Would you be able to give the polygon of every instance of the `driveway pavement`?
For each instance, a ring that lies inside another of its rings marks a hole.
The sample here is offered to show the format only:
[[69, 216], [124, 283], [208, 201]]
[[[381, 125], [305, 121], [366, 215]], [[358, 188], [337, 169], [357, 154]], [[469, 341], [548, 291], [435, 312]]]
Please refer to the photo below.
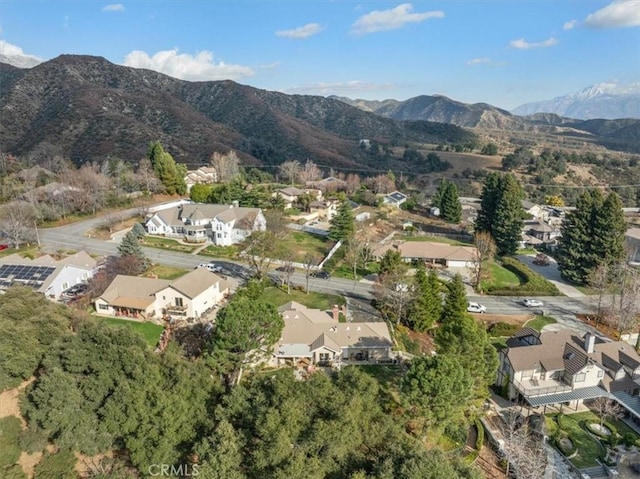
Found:
[[517, 258], [522, 262], [528, 266], [534, 271], [540, 274], [552, 283], [556, 285], [560, 292], [569, 297], [576, 298], [580, 298], [586, 295], [561, 278], [557, 263], [553, 258], [549, 258], [550, 264], [546, 266], [542, 266], [534, 264], [535, 255], [518, 255]]

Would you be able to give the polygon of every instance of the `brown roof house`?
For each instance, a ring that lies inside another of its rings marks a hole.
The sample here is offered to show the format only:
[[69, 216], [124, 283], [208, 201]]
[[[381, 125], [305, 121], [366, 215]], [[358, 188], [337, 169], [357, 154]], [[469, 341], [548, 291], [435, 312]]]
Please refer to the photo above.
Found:
[[390, 249], [395, 249], [399, 251], [402, 257], [405, 262], [420, 261], [432, 264], [436, 264], [448, 267], [473, 267], [476, 261], [477, 255], [477, 251], [475, 247], [469, 246], [456, 246], [443, 243], [415, 241], [400, 241], [391, 243], [383, 243], [374, 249], [373, 256], [378, 260]]
[[283, 200], [285, 205], [285, 209], [293, 208], [296, 203], [298, 203], [300, 197], [306, 194], [310, 195], [312, 197], [316, 200], [320, 200], [322, 197], [322, 191], [318, 189], [312, 189], [308, 188], [302, 189], [292, 186], [284, 188], [280, 188], [273, 192], [272, 197], [281, 197]]
[[34, 259], [24, 258], [16, 253], [0, 259], [0, 291], [16, 284], [30, 286], [42, 293], [49, 299], [56, 300], [61, 297], [62, 292], [78, 284], [83, 283], [92, 278], [96, 270], [96, 260], [83, 251], [74, 254], [58, 260], [47, 254]]
[[566, 404], [575, 408], [584, 401], [600, 397], [606, 397], [617, 401], [636, 417], [640, 417], [640, 357], [633, 346], [623, 341], [606, 341], [593, 334], [568, 329], [541, 333], [525, 326], [507, 341], [507, 347], [500, 352], [500, 363], [496, 383], [508, 390], [509, 399], [520, 401], [531, 407]]
[[188, 170], [184, 179], [187, 186], [187, 191], [188, 193], [195, 184], [211, 184], [216, 183], [218, 179], [217, 175], [217, 171], [215, 167], [209, 166], [203, 166], [195, 170]]
[[275, 366], [287, 364], [295, 365], [302, 361], [314, 364], [334, 365], [349, 361], [376, 361], [390, 358], [393, 344], [385, 322], [339, 323], [340, 308], [336, 305], [331, 312], [308, 308], [298, 303], [292, 301], [278, 308], [283, 317], [285, 325], [280, 339], [275, 345], [270, 363]]
[[175, 206], [157, 212], [146, 221], [145, 225], [148, 233], [183, 239], [194, 242], [209, 241], [219, 246], [227, 246], [243, 242], [253, 231], [264, 231], [266, 227], [266, 220], [260, 208], [253, 208], [241, 207], [235, 202], [230, 205], [192, 203]]
[[199, 318], [206, 312], [218, 304], [229, 293], [230, 285], [224, 279], [204, 268], [198, 268], [173, 281], [159, 279], [122, 275], [118, 275], [107, 288], [103, 294], [94, 301], [97, 314], [112, 316], [120, 316], [137, 319], [149, 319], [163, 317]]

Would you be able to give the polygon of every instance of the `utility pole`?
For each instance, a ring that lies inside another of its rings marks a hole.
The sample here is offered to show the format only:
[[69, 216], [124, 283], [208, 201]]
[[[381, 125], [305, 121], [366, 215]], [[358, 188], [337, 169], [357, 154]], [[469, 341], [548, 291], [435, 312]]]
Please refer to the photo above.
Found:
[[37, 220], [34, 219], [34, 223], [36, 236], [37, 240], [38, 247], [42, 246], [41, 245], [40, 241], [39, 236], [37, 225]]

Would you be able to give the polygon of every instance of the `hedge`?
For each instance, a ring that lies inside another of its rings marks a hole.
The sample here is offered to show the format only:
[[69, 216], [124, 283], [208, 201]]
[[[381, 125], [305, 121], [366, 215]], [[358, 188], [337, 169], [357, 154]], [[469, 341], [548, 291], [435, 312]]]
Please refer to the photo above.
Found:
[[484, 443], [484, 427], [482, 423], [478, 417], [474, 421], [475, 426], [477, 430], [477, 435], [475, 447], [477, 451], [481, 450]]
[[489, 294], [503, 296], [520, 296], [524, 294], [535, 296], [558, 296], [562, 294], [555, 285], [539, 274], [534, 271], [526, 265], [514, 258], [510, 257], [503, 257], [501, 263], [503, 267], [517, 275], [522, 284], [517, 286], [500, 288], [489, 288], [487, 292]]

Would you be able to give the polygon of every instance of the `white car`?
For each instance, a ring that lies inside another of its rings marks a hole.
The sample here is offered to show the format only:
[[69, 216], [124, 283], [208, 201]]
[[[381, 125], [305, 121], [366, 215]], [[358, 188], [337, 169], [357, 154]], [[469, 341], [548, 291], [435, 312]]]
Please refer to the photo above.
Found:
[[467, 312], [476, 313], [485, 313], [487, 308], [483, 305], [474, 302], [470, 302], [469, 304], [468, 302]]
[[200, 268], [205, 268], [212, 272], [217, 273], [221, 272], [222, 268], [219, 266], [209, 263], [202, 263], [197, 267]]
[[534, 299], [527, 298], [522, 301], [522, 304], [527, 307], [542, 307], [544, 306], [543, 302], [538, 300]]

